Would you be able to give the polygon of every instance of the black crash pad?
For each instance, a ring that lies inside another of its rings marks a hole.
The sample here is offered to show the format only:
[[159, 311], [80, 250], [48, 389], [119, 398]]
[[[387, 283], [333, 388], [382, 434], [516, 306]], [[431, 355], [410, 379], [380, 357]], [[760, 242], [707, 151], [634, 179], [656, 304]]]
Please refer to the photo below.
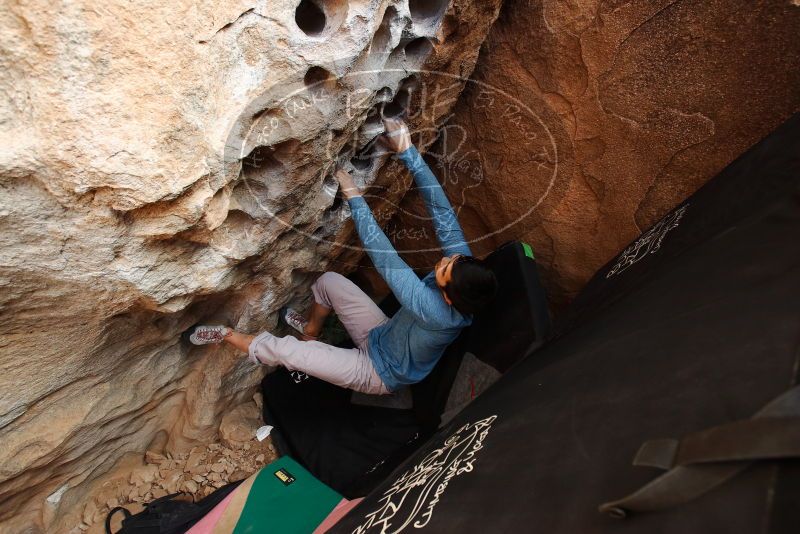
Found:
[[630, 464], [645, 440], [680, 437], [717, 425], [748, 418], [800, 380], [800, 127], [800, 115], [796, 115], [669, 214], [596, 274], [559, 325], [557, 337], [532, 356], [519, 363], [438, 432], [329, 532], [336, 533], [418, 532], [669, 533], [796, 533], [800, 522], [800, 468], [797, 461], [758, 462], [700, 497], [676, 507], [614, 519], [597, 511], [600, 504], [637, 491], [664, 471]]
[[[280, 369], [266, 376], [262, 383], [265, 422], [275, 427], [272, 435], [279, 453], [291, 455], [320, 480], [348, 498], [362, 496], [372, 489], [437, 429], [464, 354], [469, 351], [502, 371], [520, 359], [528, 350], [540, 346], [549, 332], [549, 320], [544, 292], [541, 286], [531, 248], [517, 241], [501, 246], [486, 259], [500, 281], [497, 302], [475, 318], [474, 322], [447, 350], [428, 377], [411, 387], [412, 407], [408, 409], [394, 409], [351, 403], [351, 392], [310, 377]], [[397, 301], [390, 297], [380, 304], [385, 314], [390, 315], [397, 309]]]

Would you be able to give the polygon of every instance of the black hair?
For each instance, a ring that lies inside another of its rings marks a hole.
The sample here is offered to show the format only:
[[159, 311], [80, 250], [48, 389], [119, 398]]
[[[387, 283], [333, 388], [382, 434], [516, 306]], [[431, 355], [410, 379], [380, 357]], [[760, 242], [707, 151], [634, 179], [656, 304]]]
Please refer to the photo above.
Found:
[[461, 256], [455, 260], [451, 273], [451, 278], [444, 288], [447, 295], [456, 309], [463, 314], [475, 314], [492, 301], [497, 290], [497, 280], [495, 274], [482, 260], [469, 256]]

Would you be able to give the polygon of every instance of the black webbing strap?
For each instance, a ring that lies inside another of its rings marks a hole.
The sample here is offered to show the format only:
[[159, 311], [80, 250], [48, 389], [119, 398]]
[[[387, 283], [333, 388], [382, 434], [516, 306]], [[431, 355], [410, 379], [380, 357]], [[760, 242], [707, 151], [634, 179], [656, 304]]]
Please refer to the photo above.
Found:
[[750, 419], [730, 423], [692, 434], [680, 440], [665, 439], [648, 441], [639, 449], [633, 464], [664, 468], [668, 471], [633, 493], [620, 499], [602, 504], [598, 510], [614, 517], [623, 518], [631, 512], [640, 512], [660, 510], [684, 503], [701, 495], [747, 468], [753, 461], [769, 459], [800, 458], [800, 386], [795, 386], [771, 402]]
[[131, 512], [123, 507], [119, 506], [111, 509], [107, 515], [105, 523], [105, 528], [106, 534], [114, 534], [111, 530], [111, 522], [114, 515], [118, 512], [123, 512], [124, 518], [123, 520], [131, 517]]

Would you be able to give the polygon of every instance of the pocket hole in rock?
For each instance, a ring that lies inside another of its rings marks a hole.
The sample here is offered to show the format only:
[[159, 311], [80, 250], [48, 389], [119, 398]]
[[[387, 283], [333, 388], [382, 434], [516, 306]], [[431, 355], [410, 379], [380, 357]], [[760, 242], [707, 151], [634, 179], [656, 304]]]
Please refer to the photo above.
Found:
[[419, 90], [419, 81], [416, 75], [411, 75], [401, 80], [399, 88], [395, 96], [391, 101], [386, 103], [382, 106], [381, 115], [382, 118], [396, 118], [401, 117], [407, 120], [412, 117], [409, 113], [414, 95]]
[[375, 99], [380, 102], [387, 102], [391, 100], [393, 92], [391, 88], [387, 87], [382, 87], [376, 94]]
[[383, 117], [393, 118], [402, 117], [406, 112], [409, 106], [411, 98], [411, 92], [407, 89], [400, 89], [392, 101], [387, 103], [383, 106], [382, 113]]
[[368, 171], [372, 168], [375, 161], [380, 158], [385, 151], [381, 149], [378, 140], [381, 132], [373, 132], [370, 136], [368, 141], [362, 145], [351, 158], [350, 162], [354, 169], [361, 172]]
[[323, 9], [314, 0], [302, 0], [296, 9], [295, 14], [295, 20], [299, 28], [309, 35], [315, 36], [320, 34], [324, 31], [326, 24], [326, 16]]
[[360, 154], [351, 158], [350, 162], [355, 169], [360, 171], [364, 171], [369, 169], [372, 165], [373, 159], [371, 154], [364, 155]]
[[307, 35], [311, 37], [320, 37], [333, 30], [341, 24], [346, 17], [347, 9], [347, 0], [301, 0], [295, 11], [295, 21], [298, 27]]
[[381, 53], [387, 51], [391, 40], [391, 25], [398, 15], [397, 9], [393, 6], [389, 6], [385, 11], [382, 21], [375, 33], [370, 48], [371, 52], [376, 53]]
[[323, 91], [332, 92], [336, 86], [336, 79], [333, 74], [324, 68], [319, 66], [312, 66], [306, 73], [304, 77], [304, 83], [307, 88], [315, 93]]
[[440, 20], [448, 5], [448, 0], [409, 0], [409, 8], [412, 20], [416, 23], [428, 25], [436, 25]]
[[433, 45], [429, 39], [424, 37], [419, 37], [408, 42], [404, 48], [406, 60], [420, 63], [424, 61], [433, 49]]
[[342, 194], [337, 194], [334, 198], [333, 202], [328, 210], [329, 212], [333, 212], [337, 211], [342, 207], [344, 202]]

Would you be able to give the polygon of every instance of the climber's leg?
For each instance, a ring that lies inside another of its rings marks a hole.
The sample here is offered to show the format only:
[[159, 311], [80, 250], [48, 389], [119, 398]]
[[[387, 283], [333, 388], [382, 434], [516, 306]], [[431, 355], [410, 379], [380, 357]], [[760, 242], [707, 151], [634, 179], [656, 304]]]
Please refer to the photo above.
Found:
[[332, 310], [332, 308], [320, 304], [315, 301], [311, 305], [308, 315], [307, 323], [304, 330], [304, 334], [315, 337], [319, 337], [326, 319]]
[[255, 336], [236, 332], [232, 328], [220, 325], [211, 326], [205, 325], [200, 325], [195, 328], [189, 339], [192, 343], [196, 345], [217, 344], [223, 342], [227, 342], [241, 351], [246, 353]]
[[339, 319], [349, 334], [355, 345], [360, 347], [365, 343], [369, 331], [389, 320], [374, 302], [355, 284], [340, 274], [326, 271], [311, 287], [315, 302], [310, 312], [308, 325], [305, 332], [311, 335], [317, 335], [321, 329], [325, 318], [331, 309], [335, 310]]
[[268, 332], [264, 332], [255, 337], [249, 347], [248, 353], [252, 361], [267, 365], [282, 365], [291, 370], [301, 371], [320, 379], [339, 386], [370, 394], [385, 394], [389, 392], [375, 371], [371, 359], [364, 348], [345, 349], [336, 347], [317, 341], [301, 341], [292, 336], [277, 337]]

